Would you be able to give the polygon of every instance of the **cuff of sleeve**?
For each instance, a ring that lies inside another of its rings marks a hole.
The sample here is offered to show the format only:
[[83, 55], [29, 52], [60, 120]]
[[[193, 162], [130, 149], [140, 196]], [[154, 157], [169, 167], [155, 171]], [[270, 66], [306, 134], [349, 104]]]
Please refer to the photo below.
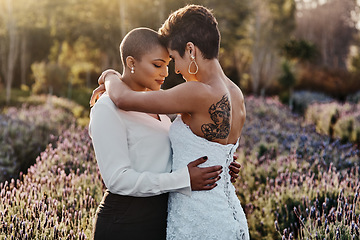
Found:
[[183, 168], [178, 170], [180, 173], [182, 177], [181, 177], [184, 181], [185, 187], [182, 188], [177, 191], [178, 192], [188, 196], [191, 196], [191, 191], [192, 191], [191, 187], [190, 176], [187, 165], [186, 167]]
[[190, 177], [187, 166], [183, 168], [170, 173], [165, 174], [161, 176], [160, 177], [160, 188], [165, 192], [178, 192], [188, 196], [191, 196], [191, 188]]

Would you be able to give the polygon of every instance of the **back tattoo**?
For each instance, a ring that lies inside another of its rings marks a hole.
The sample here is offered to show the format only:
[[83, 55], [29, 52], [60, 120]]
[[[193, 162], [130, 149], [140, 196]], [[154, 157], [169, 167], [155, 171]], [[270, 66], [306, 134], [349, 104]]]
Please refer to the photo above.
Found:
[[201, 131], [203, 132], [205, 138], [210, 141], [216, 139], [225, 139], [229, 135], [230, 129], [230, 103], [228, 98], [226, 94], [225, 94], [220, 101], [215, 104], [212, 104], [209, 109], [209, 113], [211, 118], [214, 123], [203, 124], [201, 127]]

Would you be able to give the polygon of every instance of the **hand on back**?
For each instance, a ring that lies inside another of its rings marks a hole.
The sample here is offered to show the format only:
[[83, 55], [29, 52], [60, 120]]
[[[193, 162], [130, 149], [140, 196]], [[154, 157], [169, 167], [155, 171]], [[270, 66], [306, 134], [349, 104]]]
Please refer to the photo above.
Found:
[[[216, 182], [220, 179], [220, 175], [222, 172], [222, 167], [218, 165], [209, 167], [202, 168], [197, 166], [207, 161], [207, 157], [203, 157], [191, 162], [187, 165], [189, 171], [191, 183], [191, 189], [195, 191], [200, 190], [211, 190], [217, 186]], [[229, 169], [229, 174], [231, 178], [231, 182], [234, 183], [239, 176], [238, 174], [240, 170], [240, 164], [236, 160], [238, 156], [234, 155], [234, 161], [230, 164]]]
[[92, 95], [90, 99], [90, 107], [92, 107], [95, 103], [98, 98], [106, 91], [105, 86], [105, 78], [107, 74], [114, 74], [120, 78], [121, 80], [122, 75], [118, 72], [116, 70], [110, 69], [106, 69], [108, 70], [103, 71], [99, 78], [98, 77], [98, 82], [99, 86], [93, 90]]

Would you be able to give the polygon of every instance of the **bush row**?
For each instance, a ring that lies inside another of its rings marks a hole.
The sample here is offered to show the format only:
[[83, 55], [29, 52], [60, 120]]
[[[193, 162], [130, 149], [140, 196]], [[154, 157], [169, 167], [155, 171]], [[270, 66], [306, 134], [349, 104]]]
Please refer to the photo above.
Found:
[[19, 108], [11, 107], [5, 108], [1, 111], [4, 113], [0, 115], [0, 182], [13, 178], [17, 178], [20, 171], [26, 172], [27, 168], [34, 163], [37, 156], [44, 150], [48, 143], [53, 143], [61, 131], [69, 126], [76, 121], [83, 125], [89, 122], [87, 118], [81, 118], [84, 114], [84, 108], [68, 100], [56, 97], [40, 96], [27, 97], [28, 102], [24, 103]]
[[55, 146], [49, 145], [45, 151], [37, 158], [36, 164], [30, 167], [27, 174], [22, 176], [17, 180], [13, 180], [0, 184], [0, 239], [90, 239], [92, 232], [92, 220], [96, 209], [101, 199], [103, 191], [103, 186], [94, 155], [90, 139], [86, 129], [72, 126], [61, 134]]
[[360, 103], [348, 103], [342, 104], [335, 102], [330, 102], [332, 103], [312, 104], [306, 111], [305, 116], [305, 120], [308, 122], [314, 123], [318, 132], [329, 135], [331, 139], [339, 138], [342, 142], [346, 142], [351, 141], [360, 144]]
[[[312, 227], [313, 219], [309, 220], [306, 214], [313, 205], [327, 203], [326, 212], [327, 216], [330, 210], [335, 211], [339, 208], [337, 199], [342, 188], [344, 195], [349, 198], [349, 205], [359, 184], [358, 178], [360, 155], [356, 145], [349, 143], [344, 145], [340, 140], [331, 141], [329, 136], [318, 134], [314, 125], [304, 125], [302, 117], [292, 114], [290, 110], [275, 99], [260, 99], [248, 97], [246, 102], [247, 112], [247, 120], [242, 135], [238, 152], [241, 165], [240, 179], [236, 184], [237, 193], [246, 213], [252, 239], [289, 239], [298, 237], [304, 239], [313, 239], [317, 230], [319, 237], [321, 230], [325, 231], [324, 217], [319, 219], [324, 223], [316, 229]], [[341, 228], [341, 222], [332, 222], [328, 221], [328, 226], [332, 229]], [[359, 205], [354, 205], [354, 213], [359, 214], [360, 210]], [[316, 213], [321, 212], [323, 208], [316, 208]], [[344, 229], [340, 236], [347, 236]], [[293, 211], [296, 207], [299, 217]], [[275, 228], [275, 220], [280, 234]], [[332, 239], [329, 233], [326, 239]], [[307, 232], [311, 233], [311, 238]]]
[[[358, 232], [360, 207], [358, 203], [359, 181], [359, 164], [360, 156], [357, 146], [350, 143], [344, 144], [339, 140], [332, 141], [330, 137], [316, 132], [315, 125], [305, 125], [302, 117], [292, 114], [290, 110], [276, 99], [263, 99], [246, 97], [247, 117], [238, 152], [238, 160], [242, 166], [239, 179], [236, 184], [237, 193], [246, 213], [252, 239], [285, 239], [298, 238], [302, 239], [318, 237], [329, 239], [338, 236], [341, 240], [351, 236], [359, 237]], [[91, 237], [93, 215], [104, 190], [95, 159], [90, 139], [86, 129], [72, 127], [62, 133], [56, 143], [48, 147], [37, 160], [36, 164], [29, 169], [28, 173], [15, 180], [0, 185], [0, 239], [10, 238], [29, 239], [83, 239]]]

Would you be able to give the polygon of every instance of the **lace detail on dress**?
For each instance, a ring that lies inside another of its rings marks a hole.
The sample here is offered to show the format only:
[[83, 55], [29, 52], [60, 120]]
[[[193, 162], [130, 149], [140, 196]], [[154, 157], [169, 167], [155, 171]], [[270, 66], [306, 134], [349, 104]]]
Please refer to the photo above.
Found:
[[[238, 239], [245, 240], [249, 239], [248, 227], [244, 212], [236, 195], [234, 187], [230, 181], [230, 176], [226, 170], [222, 172], [221, 179], [217, 182], [218, 186], [212, 190], [208, 191], [194, 191], [190, 197], [179, 193], [170, 193], [169, 200], [168, 211], [167, 240], [216, 239], [222, 239], [227, 240]], [[169, 134], [173, 150], [173, 169], [175, 170], [183, 167], [193, 160], [206, 155], [208, 159], [201, 167], [216, 165], [222, 165], [224, 169], [227, 169], [239, 144], [233, 144], [223, 145], [215, 142], [211, 142], [192, 133], [191, 129], [178, 117], [171, 126]]]

